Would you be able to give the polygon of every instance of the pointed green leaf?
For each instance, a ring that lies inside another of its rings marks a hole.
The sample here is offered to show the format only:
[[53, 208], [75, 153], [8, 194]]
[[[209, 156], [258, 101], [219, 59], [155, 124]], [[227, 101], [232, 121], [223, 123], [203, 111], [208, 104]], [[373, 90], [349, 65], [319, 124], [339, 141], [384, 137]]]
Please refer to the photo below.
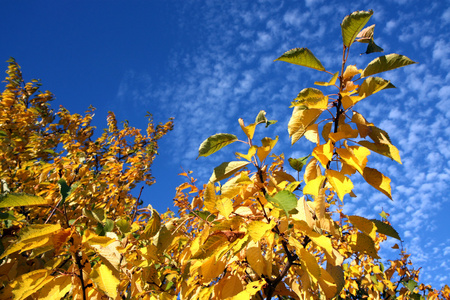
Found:
[[307, 162], [308, 158], [312, 155], [310, 155], [300, 158], [297, 159], [291, 158], [288, 159], [290, 166], [295, 170], [299, 172], [301, 172], [301, 171], [303, 167]]
[[395, 238], [401, 241], [401, 239], [397, 231], [390, 225], [381, 221], [375, 219], [371, 219], [371, 220], [375, 225], [377, 228], [376, 232]]
[[289, 211], [297, 207], [297, 197], [291, 192], [287, 190], [284, 190], [279, 192], [273, 196], [266, 194], [266, 199], [270, 202], [274, 204], [277, 208], [284, 210], [287, 216], [289, 216]]
[[357, 11], [345, 17], [341, 24], [342, 35], [343, 39], [343, 43], [346, 47], [350, 47], [353, 42], [358, 34], [363, 28], [369, 20], [373, 13], [373, 11]]
[[256, 124], [264, 123], [267, 125], [264, 127], [268, 128], [267, 127], [276, 123], [277, 123], [277, 120], [268, 120], [266, 117], [266, 112], [262, 110], [261, 110], [258, 114], [255, 121]]
[[412, 64], [417, 63], [405, 56], [394, 53], [379, 57], [371, 61], [364, 70], [362, 74], [361, 73], [361, 78], [364, 77], [391, 70]]
[[4, 196], [0, 194], [0, 208], [11, 207], [23, 206], [42, 205], [47, 205], [51, 202], [39, 196], [32, 195], [26, 194], [10, 193]]
[[286, 52], [281, 56], [274, 61], [284, 61], [290, 63], [307, 67], [315, 69], [321, 71], [325, 71], [325, 69], [321, 63], [313, 54], [309, 49], [305, 48], [296, 48], [290, 50]]
[[233, 161], [231, 162], [225, 162], [215, 168], [211, 177], [208, 181], [213, 182], [219, 181], [225, 179], [229, 177], [250, 163], [246, 161]]
[[236, 136], [232, 134], [220, 133], [212, 136], [211, 136], [201, 143], [200, 147], [199, 148], [199, 154], [197, 158], [201, 156], [205, 156], [204, 157], [208, 156], [226, 146], [238, 140]]
[[60, 179], [58, 182], [59, 187], [62, 198], [62, 200], [59, 205], [60, 206], [64, 203], [69, 194], [70, 190], [70, 188], [67, 183], [64, 179]]

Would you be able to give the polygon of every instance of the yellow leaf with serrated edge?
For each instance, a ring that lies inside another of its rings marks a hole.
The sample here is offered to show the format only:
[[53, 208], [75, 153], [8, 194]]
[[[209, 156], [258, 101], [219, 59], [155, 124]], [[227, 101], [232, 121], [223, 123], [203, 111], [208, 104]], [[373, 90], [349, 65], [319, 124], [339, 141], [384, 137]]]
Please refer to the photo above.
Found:
[[53, 243], [52, 237], [55, 232], [61, 229], [61, 226], [58, 224], [38, 224], [34, 225], [30, 225], [21, 229], [19, 233], [19, 238], [14, 244], [10, 245], [0, 257], [1, 259], [12, 253], [19, 251], [21, 252], [33, 249], [47, 245]]
[[349, 244], [353, 251], [355, 251], [363, 253], [368, 255], [375, 259], [379, 259], [380, 258], [377, 253], [377, 251], [375, 247], [375, 244], [371, 237], [363, 233], [357, 232], [359, 233], [353, 234], [351, 235], [350, 239]]
[[213, 213], [217, 212], [216, 206], [217, 196], [215, 190], [215, 188], [214, 183], [210, 182], [209, 182], [206, 187], [204, 194], [204, 205], [208, 212]]
[[241, 128], [244, 132], [248, 138], [249, 140], [253, 139], [253, 137], [255, 130], [256, 124], [254, 124], [254, 123], [247, 126], [244, 125], [244, 121], [241, 117], [239, 120], [239, 125], [240, 123]]
[[392, 200], [390, 182], [392, 181], [387, 177], [385, 176], [377, 170], [372, 168], [366, 167], [365, 167], [362, 175], [366, 181], [368, 183], [378, 190], [380, 191], [387, 196]]
[[271, 222], [272, 223], [265, 223], [261, 221], [253, 221], [248, 225], [247, 230], [253, 241], [258, 242], [267, 232], [273, 228], [275, 224]]
[[320, 175], [314, 179], [309, 181], [308, 182], [303, 189], [303, 193], [306, 194], [312, 195], [315, 197], [317, 197], [321, 188], [322, 188], [323, 181], [325, 178], [325, 176]]
[[318, 130], [318, 124], [313, 124], [309, 126], [308, 126], [304, 135], [306, 139], [307, 139], [312, 142], [318, 144], [320, 141]]
[[98, 263], [94, 267], [90, 275], [90, 277], [100, 290], [110, 297], [114, 299], [117, 297], [117, 289], [120, 282], [119, 278], [114, 275], [113, 271], [104, 264]]
[[45, 269], [39, 269], [21, 275], [17, 277], [4, 288], [1, 292], [2, 294], [0, 295], [2, 299], [7, 299], [12, 298], [16, 300], [26, 299], [28, 297], [41, 289], [45, 285], [50, 282], [54, 277], [50, 275], [52, 271]]
[[325, 168], [329, 161], [332, 159], [334, 147], [332, 144], [331, 138], [326, 144], [319, 145], [315, 147], [312, 153], [312, 154], [321, 164], [324, 168]]
[[363, 217], [357, 216], [348, 216], [348, 218], [351, 224], [358, 229], [369, 236], [374, 240], [375, 240], [376, 236], [376, 230], [377, 228], [373, 222]]
[[221, 215], [228, 219], [230, 214], [233, 212], [233, 203], [230, 198], [222, 197], [216, 201], [216, 207]]
[[309, 276], [315, 284], [319, 279], [321, 274], [321, 269], [317, 262], [316, 258], [304, 248], [300, 248], [300, 259], [302, 262], [301, 266], [304, 271], [308, 273]]
[[352, 181], [347, 177], [345, 175], [338, 171], [332, 170], [326, 170], [326, 176], [328, 180], [337, 194], [340, 200], [342, 201], [344, 196], [352, 191], [353, 187], [354, 187]]
[[251, 146], [249, 149], [247, 154], [244, 154], [236, 152], [235, 155], [239, 157], [241, 157], [251, 162], [252, 160], [253, 154], [254, 156], [258, 148], [257, 146]]
[[54, 278], [40, 289], [39, 294], [39, 299], [44, 300], [63, 299], [65, 295], [69, 292], [72, 286], [72, 276], [68, 275], [59, 276]]
[[266, 275], [268, 274], [264, 274], [265, 265], [265, 261], [263, 256], [259, 247], [256, 246], [254, 247], [247, 248], [246, 253], [246, 257], [252, 269], [261, 277], [262, 274]]

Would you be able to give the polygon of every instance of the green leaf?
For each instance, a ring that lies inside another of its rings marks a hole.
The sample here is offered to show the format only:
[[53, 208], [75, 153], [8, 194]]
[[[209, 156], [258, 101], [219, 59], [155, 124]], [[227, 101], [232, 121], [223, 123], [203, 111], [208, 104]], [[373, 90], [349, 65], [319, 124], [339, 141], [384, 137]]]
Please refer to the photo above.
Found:
[[298, 106], [302, 105], [308, 107], [306, 108], [326, 109], [328, 104], [328, 97], [324, 96], [324, 94], [319, 90], [315, 88], [307, 88], [300, 91], [300, 92], [294, 100], [297, 100], [293, 102], [292, 102], [290, 107]]
[[271, 196], [267, 194], [265, 196], [268, 201], [274, 204], [278, 208], [284, 210], [287, 216], [289, 216], [289, 211], [297, 207], [297, 197], [291, 192], [287, 190], [284, 190], [279, 192], [273, 196]]
[[364, 77], [391, 70], [405, 66], [417, 63], [405, 56], [394, 53], [379, 57], [371, 61], [364, 70], [361, 75], [361, 78]]
[[62, 198], [62, 200], [60, 204], [61, 205], [63, 204], [70, 193], [70, 188], [67, 183], [64, 179], [60, 179], [58, 182], [59, 187]]
[[402, 281], [402, 284], [411, 292], [415, 291], [414, 290], [418, 285], [419, 284], [415, 281], [411, 279], [408, 282]]
[[0, 219], [3, 220], [16, 220], [16, 219], [13, 214], [13, 211], [9, 211], [4, 213], [2, 212], [0, 212]]
[[204, 220], [208, 222], [213, 222], [216, 217], [215, 215], [210, 213], [211, 212], [205, 211], [196, 210], [189, 213], [189, 217], [190, 215], [192, 217], [197, 216]]
[[372, 40], [370, 40], [366, 50], [365, 54], [368, 54], [378, 52], [382, 52], [385, 50], [379, 46]]
[[339, 74], [339, 71], [335, 73], [334, 74], [330, 81], [328, 82], [314, 82], [315, 85], [324, 86], [330, 86], [335, 85], [337, 79]]
[[312, 155], [310, 155], [300, 158], [297, 159], [291, 158], [288, 159], [290, 166], [295, 170], [299, 172], [301, 172], [301, 171], [303, 167], [307, 162], [308, 158]]
[[290, 63], [307, 67], [321, 71], [325, 71], [325, 69], [321, 63], [313, 54], [309, 49], [305, 48], [296, 48], [290, 50], [286, 52], [281, 56], [274, 61], [284, 61]]
[[250, 163], [247, 161], [233, 161], [231, 162], [225, 162], [215, 168], [211, 177], [208, 181], [213, 182], [219, 181], [225, 179], [229, 177]]
[[265, 123], [266, 124], [266, 128], [271, 125], [277, 123], [277, 120], [268, 120], [266, 117], [266, 112], [263, 110], [261, 110], [258, 114], [255, 120], [255, 124]]
[[47, 205], [51, 202], [39, 196], [32, 195], [26, 194], [10, 193], [6, 195], [0, 195], [0, 208], [11, 207], [23, 206], [42, 205]]
[[216, 152], [222, 148], [238, 140], [236, 136], [232, 134], [223, 133], [219, 133], [212, 136], [211, 136], [201, 143], [201, 144], [198, 151], [199, 151], [199, 155], [198, 155], [197, 159], [201, 156], [205, 157], [211, 155], [211, 154]]
[[358, 34], [363, 28], [369, 20], [373, 14], [373, 11], [357, 11], [345, 17], [341, 24], [342, 35], [343, 39], [343, 43], [346, 47], [350, 47], [353, 42]]
[[121, 219], [116, 220], [115, 224], [122, 234], [125, 234], [130, 232], [131, 230], [131, 226], [129, 222], [125, 219], [121, 218]]
[[109, 219], [108, 218], [105, 222], [104, 227], [105, 232], [112, 232], [114, 228], [114, 221], [113, 221]]
[[375, 225], [377, 228], [376, 232], [395, 238], [401, 241], [401, 239], [397, 231], [390, 225], [381, 221], [375, 219], [371, 219], [371, 220]]

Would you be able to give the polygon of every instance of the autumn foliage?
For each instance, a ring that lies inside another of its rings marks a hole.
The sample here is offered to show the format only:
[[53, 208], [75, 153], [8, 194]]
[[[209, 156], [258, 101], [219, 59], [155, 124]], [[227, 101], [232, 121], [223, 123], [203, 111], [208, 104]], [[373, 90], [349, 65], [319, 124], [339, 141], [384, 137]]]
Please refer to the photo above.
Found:
[[198, 183], [190, 172], [183, 172], [186, 182], [177, 188], [173, 203], [179, 211], [159, 213], [150, 206], [142, 207], [142, 200], [130, 194], [141, 182], [150, 185], [154, 182], [150, 167], [158, 152], [157, 141], [172, 129], [172, 121], [154, 126], [151, 117], [144, 133], [125, 122], [120, 129], [112, 111], [107, 118], [108, 126], [100, 135], [91, 125], [94, 109], [90, 108], [84, 115], [72, 114], [62, 106], [56, 111], [50, 106], [54, 96], [48, 91], [42, 92], [38, 81], [24, 82], [19, 65], [13, 60], [9, 61], [5, 89], [0, 98], [0, 176], [1, 184], [0, 207], [0, 299], [272, 299], [425, 299], [449, 298], [450, 290], [446, 285], [441, 292], [419, 282], [419, 269], [413, 268], [405, 251], [399, 249], [399, 258], [384, 265], [379, 255], [380, 244], [389, 239], [399, 240], [396, 248], [402, 248], [399, 235], [389, 222], [387, 213], [381, 212], [379, 220], [343, 214], [344, 201], [354, 198], [352, 178], [358, 177], [392, 200], [390, 178], [370, 166], [369, 154], [380, 154], [401, 164], [399, 152], [386, 132], [356, 111], [359, 102], [378, 92], [394, 87], [390, 81], [373, 75], [415, 63], [404, 55], [390, 54], [374, 58], [364, 69], [348, 64], [350, 49], [357, 42], [367, 44], [366, 54], [384, 51], [373, 41], [374, 25], [365, 27], [372, 15], [372, 11], [357, 11], [346, 17], [341, 24], [343, 47], [341, 69], [334, 73], [327, 70], [308, 48], [295, 48], [275, 59], [328, 73], [330, 81], [314, 83], [319, 88], [304, 88], [291, 103], [292, 112], [287, 129], [293, 145], [303, 137], [315, 144], [312, 153], [306, 157], [285, 159], [284, 155], [272, 153], [279, 137], [266, 137], [259, 141], [254, 139], [255, 131], [276, 124], [262, 110], [252, 123], [239, 118], [242, 134], [219, 133], [208, 138], [199, 147], [199, 159], [203, 159], [232, 143], [241, 142], [248, 146], [246, 153], [235, 153], [236, 159], [222, 164], [215, 168], [209, 181]]

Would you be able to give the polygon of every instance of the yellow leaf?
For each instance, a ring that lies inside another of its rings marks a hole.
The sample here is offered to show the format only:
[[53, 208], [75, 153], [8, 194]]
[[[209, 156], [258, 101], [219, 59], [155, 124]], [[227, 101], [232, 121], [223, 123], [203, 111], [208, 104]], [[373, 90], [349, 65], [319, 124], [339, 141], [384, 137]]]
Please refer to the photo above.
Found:
[[302, 262], [301, 266], [304, 271], [308, 273], [309, 276], [315, 284], [319, 280], [321, 273], [321, 269], [317, 262], [316, 258], [304, 248], [300, 248], [300, 259]]
[[314, 143], [318, 144], [320, 141], [318, 130], [318, 124], [314, 123], [307, 127], [305, 134], [305, 138]]
[[341, 266], [339, 265], [334, 266], [330, 264], [327, 263], [326, 270], [328, 273], [333, 279], [337, 286], [337, 293], [341, 293], [340, 292], [343, 288], [345, 285], [345, 281], [344, 272]]
[[1, 259], [12, 253], [18, 251], [22, 252], [44, 246], [53, 243], [52, 236], [57, 231], [62, 227], [58, 224], [37, 224], [35, 225], [30, 225], [26, 227], [22, 228], [19, 234], [19, 238], [14, 244], [10, 245], [0, 257]]
[[271, 138], [266, 137], [262, 139], [262, 145], [261, 147], [257, 147], [257, 153], [258, 157], [261, 162], [264, 161], [267, 156], [272, 150], [276, 144], [278, 140], [278, 135], [274, 140], [270, 139]]
[[220, 295], [220, 299], [225, 299], [231, 297], [232, 297], [243, 291], [244, 288], [240, 279], [239, 276], [235, 275], [231, 275], [231, 276], [223, 278], [219, 283], [220, 285], [220, 282], [224, 282], [222, 287], [219, 291]]
[[241, 117], [239, 120], [239, 125], [240, 123], [241, 128], [244, 132], [248, 138], [249, 140], [253, 139], [253, 137], [255, 130], [256, 124], [254, 124], [254, 123], [247, 126], [244, 125], [244, 121]]
[[212, 256], [204, 261], [203, 262], [201, 266], [202, 281], [204, 284], [208, 283], [212, 280], [219, 276], [223, 272], [225, 267], [225, 263], [221, 260], [217, 261], [215, 255], [212, 255]]
[[356, 96], [352, 96], [346, 95], [342, 97], [342, 104], [344, 109], [346, 110], [350, 107], [354, 105], [361, 100], [365, 98], [364, 97]]
[[213, 213], [217, 212], [216, 205], [217, 197], [216, 195], [214, 183], [210, 182], [209, 182], [206, 187], [205, 189], [204, 196], [204, 205], [208, 212]]
[[356, 68], [356, 65], [348, 65], [343, 75], [344, 80], [348, 80], [352, 78], [354, 76], [362, 73], [362, 70]]
[[332, 159], [334, 147], [332, 143], [331, 139], [325, 144], [319, 145], [315, 147], [312, 153], [312, 154], [321, 164], [324, 168], [327, 166], [328, 162]]
[[315, 207], [314, 205], [316, 215], [318, 220], [320, 220], [324, 218], [325, 214], [325, 189], [323, 188], [321, 188], [317, 197], [315, 197], [314, 202]]
[[330, 134], [333, 123], [334, 122], [329, 122], [323, 126], [322, 132], [322, 136], [325, 141], [328, 142], [329, 138], [329, 134]]
[[368, 141], [359, 141], [358, 143], [363, 146], [375, 152], [390, 158], [401, 164], [402, 164], [400, 155], [398, 149], [393, 145], [389, 143], [372, 143]]
[[337, 295], [338, 290], [337, 289], [337, 285], [334, 280], [334, 279], [325, 269], [321, 268], [320, 267], [321, 275], [319, 281], [318, 281], [320, 286], [324, 292], [327, 299], [330, 299]]
[[143, 238], [150, 238], [154, 236], [160, 231], [161, 225], [161, 219], [158, 212], [157, 211], [153, 209], [152, 212], [152, 216], [150, 220], [148, 222], [144, 230], [143, 234]]
[[325, 178], [326, 177], [321, 175], [311, 180], [309, 180], [303, 189], [303, 193], [306, 194], [312, 195], [316, 198], [319, 194], [320, 188], [321, 190], [323, 183], [323, 181]]
[[265, 265], [265, 261], [260, 248], [256, 246], [252, 247], [247, 248], [246, 253], [246, 257], [252, 269], [261, 277], [264, 273]]
[[247, 230], [253, 241], [258, 242], [265, 235], [267, 231], [271, 230], [274, 226], [275, 224], [271, 222], [270, 224], [262, 222], [263, 221], [253, 221], [248, 225]]
[[296, 208], [297, 212], [298, 213], [290, 216], [295, 220], [301, 220], [306, 221], [309, 226], [313, 226], [316, 222], [313, 220], [311, 211], [307, 204], [304, 196], [298, 200]]
[[39, 299], [44, 300], [63, 299], [66, 294], [70, 291], [72, 284], [72, 276], [68, 275], [64, 275], [55, 277], [49, 282], [45, 285], [43, 287], [39, 292]]
[[329, 134], [329, 138], [335, 143], [341, 139], [356, 138], [358, 137], [358, 130], [353, 129], [350, 125], [346, 124], [343, 124], [339, 126], [338, 132]]
[[109, 245], [111, 243], [115, 241], [116, 240], [106, 236], [99, 236], [93, 232], [89, 230], [86, 230], [84, 236], [83, 234], [82, 243], [88, 242], [88, 244], [93, 245], [99, 245], [105, 247]]
[[90, 277], [97, 286], [101, 291], [105, 292], [105, 294], [114, 299], [117, 297], [117, 290], [120, 280], [114, 275], [113, 271], [104, 264], [98, 263], [94, 267], [90, 275]]
[[352, 146], [353, 147], [343, 148], [337, 148], [336, 151], [340, 158], [346, 163], [351, 166], [355, 169], [362, 174], [367, 162], [367, 156], [370, 155], [370, 151], [364, 147]]
[[368, 183], [378, 190], [380, 191], [387, 196], [392, 200], [390, 182], [392, 181], [387, 177], [385, 176], [377, 170], [372, 168], [366, 167], [365, 166], [364, 170], [363, 174], [362, 174], [367, 183]]
[[340, 172], [339, 171], [331, 170], [326, 170], [326, 176], [328, 180], [337, 194], [340, 200], [343, 201], [343, 197], [347, 194], [351, 192], [353, 188], [353, 184], [350, 179]]
[[50, 275], [52, 271], [45, 269], [39, 269], [21, 275], [17, 277], [5, 287], [5, 289], [1, 291], [0, 297], [3, 299], [7, 299], [11, 297], [16, 300], [24, 299], [36, 292], [40, 290], [42, 287], [53, 279], [53, 276]]
[[317, 165], [317, 161], [318, 162], [316, 158], [314, 158], [310, 160], [305, 169], [304, 178], [305, 183], [307, 183], [311, 180], [312, 180], [321, 175], [320, 167]]
[[348, 216], [348, 218], [351, 224], [358, 229], [369, 236], [374, 240], [375, 240], [376, 236], [376, 230], [377, 228], [373, 222], [365, 218], [358, 216]]
[[373, 123], [371, 123], [367, 122], [365, 118], [360, 114], [354, 110], [351, 122], [355, 123], [357, 126], [359, 133], [362, 138], [365, 138], [370, 132], [370, 126], [373, 126]]
[[375, 259], [379, 259], [380, 257], [378, 256], [374, 241], [367, 235], [363, 233], [357, 232], [359, 233], [353, 234], [351, 235], [350, 239], [349, 244], [353, 251], [362, 252], [360, 253], [366, 254], [370, 256]]
[[216, 201], [216, 207], [221, 215], [225, 217], [228, 221], [229, 218], [229, 216], [233, 211], [233, 203], [230, 198], [223, 197], [217, 200]]
[[293, 144], [299, 140], [304, 134], [308, 126], [315, 122], [322, 112], [322, 109], [302, 109], [298, 106], [296, 106], [293, 111], [291, 118], [288, 124], [288, 132], [291, 139], [291, 143]]
[[257, 146], [251, 146], [249, 149], [247, 154], [237, 153], [239, 152], [234, 153], [237, 154], [235, 155], [241, 157], [251, 162], [252, 160], [253, 155], [255, 154], [258, 148]]

